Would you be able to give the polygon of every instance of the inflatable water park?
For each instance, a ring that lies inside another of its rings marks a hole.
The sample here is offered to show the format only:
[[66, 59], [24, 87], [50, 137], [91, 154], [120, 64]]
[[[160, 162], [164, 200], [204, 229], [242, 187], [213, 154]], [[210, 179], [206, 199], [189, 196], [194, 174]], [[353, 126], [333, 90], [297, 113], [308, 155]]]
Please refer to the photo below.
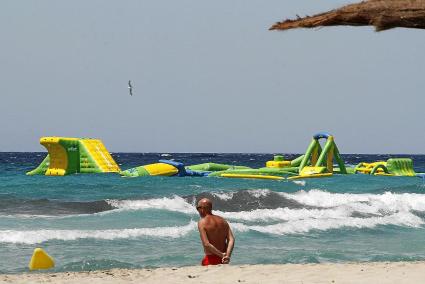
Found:
[[335, 175], [358, 174], [388, 176], [424, 176], [414, 172], [412, 159], [406, 158], [392, 158], [385, 161], [370, 161], [362, 162], [355, 166], [346, 166], [340, 154], [334, 138], [331, 134], [322, 132], [315, 135], [304, 154], [292, 160], [285, 160], [284, 155], [275, 155], [273, 161], [265, 161], [265, 167], [259, 168], [253, 168], [241, 165], [230, 165], [214, 163], [213, 162], [193, 165], [185, 165], [184, 163], [172, 160], [160, 160], [154, 163], [124, 170], [121, 170], [101, 140], [88, 138], [48, 137], [41, 137], [40, 142], [47, 150], [48, 154], [38, 167], [26, 174], [30, 175], [63, 176], [71, 174], [106, 173], [114, 173], [126, 177], [167, 176], [176, 176], [183, 177], [188, 176], [234, 178], [268, 179], [285, 180], [327, 177]]
[[361, 174], [379, 176], [424, 176], [424, 174], [414, 172], [412, 158], [391, 158], [386, 161], [368, 161], [362, 162], [355, 166], [346, 166], [341, 156], [333, 136], [327, 133], [319, 133], [314, 136], [305, 153], [292, 160], [285, 160], [284, 155], [275, 155], [273, 160], [265, 162], [265, 167], [259, 168], [253, 168], [241, 165], [235, 165], [221, 164], [212, 162], [192, 165], [186, 165], [182, 162], [171, 160], [160, 160], [154, 163], [123, 170], [122, 171], [100, 139], [82, 138], [54, 137], [44, 137], [40, 138], [40, 144], [47, 149], [48, 154], [38, 167], [26, 174], [31, 175], [62, 176], [71, 174], [106, 173], [115, 173], [124, 177], [171, 176], [184, 177], [188, 176], [256, 179], [287, 180], [330, 177], [336, 175]]

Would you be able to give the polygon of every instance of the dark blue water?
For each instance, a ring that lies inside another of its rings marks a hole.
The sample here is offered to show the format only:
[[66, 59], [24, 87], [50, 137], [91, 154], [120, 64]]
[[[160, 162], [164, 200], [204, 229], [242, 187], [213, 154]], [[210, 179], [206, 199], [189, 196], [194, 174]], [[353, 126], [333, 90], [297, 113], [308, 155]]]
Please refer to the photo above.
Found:
[[[42, 247], [56, 259], [56, 271], [74, 271], [124, 267], [128, 268], [197, 265], [203, 255], [196, 226], [198, 217], [193, 205], [199, 198], [208, 197], [213, 200], [216, 213], [228, 219], [237, 239], [232, 263], [243, 264], [266, 263], [310, 263], [325, 262], [421, 260], [425, 259], [424, 219], [425, 215], [425, 186], [422, 178], [347, 175], [328, 178], [293, 181], [254, 180], [196, 177], [161, 177], [123, 178], [115, 174], [81, 174], [62, 177], [26, 176], [26, 172], [36, 167], [45, 157], [46, 153], [0, 153], [0, 256], [0, 272], [11, 273], [25, 271], [34, 247]], [[188, 165], [209, 162], [262, 167], [274, 154], [197, 154], [117, 153], [112, 155], [123, 170], [136, 166], [153, 163], [162, 158], [174, 159]], [[425, 172], [425, 155], [342, 155], [346, 163], [353, 165], [396, 157], [413, 158], [416, 172]], [[285, 155], [288, 160], [299, 155]]]

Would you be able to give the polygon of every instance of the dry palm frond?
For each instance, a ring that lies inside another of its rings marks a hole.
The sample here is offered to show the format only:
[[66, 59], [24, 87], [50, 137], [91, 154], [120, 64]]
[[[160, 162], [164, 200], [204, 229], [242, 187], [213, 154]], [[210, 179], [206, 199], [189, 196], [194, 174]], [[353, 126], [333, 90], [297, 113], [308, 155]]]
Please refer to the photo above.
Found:
[[364, 26], [371, 25], [375, 26], [376, 31], [380, 31], [398, 27], [425, 29], [425, 0], [371, 0], [348, 5], [338, 9], [312, 16], [309, 16], [292, 20], [289, 19], [275, 24], [269, 30], [284, 30], [296, 28], [311, 28], [323, 26], [348, 25], [353, 26]]

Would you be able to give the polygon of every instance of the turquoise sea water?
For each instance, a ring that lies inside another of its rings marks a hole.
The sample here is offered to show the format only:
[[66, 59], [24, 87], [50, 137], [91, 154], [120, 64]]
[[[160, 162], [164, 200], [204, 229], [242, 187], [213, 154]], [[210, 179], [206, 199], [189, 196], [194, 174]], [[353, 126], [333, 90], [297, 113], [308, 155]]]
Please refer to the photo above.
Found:
[[[132, 268], [198, 265], [203, 255], [196, 226], [199, 217], [193, 205], [202, 197], [213, 198], [215, 213], [228, 219], [235, 234], [236, 240], [232, 264], [304, 263], [362, 261], [412, 261], [425, 259], [425, 183], [421, 177], [379, 177], [360, 175], [338, 176], [330, 178], [290, 181], [256, 180], [192, 177], [173, 177], [123, 178], [114, 174], [76, 175], [61, 177], [26, 176], [25, 172], [34, 168], [44, 157], [46, 153], [0, 153], [0, 261], [0, 273], [16, 273], [28, 270], [27, 266], [34, 248], [43, 247], [56, 261], [55, 271], [76, 271], [115, 268]], [[173, 158], [188, 165], [210, 161], [259, 167], [272, 158], [273, 154], [171, 154], [165, 158]], [[123, 169], [155, 162], [165, 156], [160, 154], [112, 154]], [[342, 155], [346, 162], [354, 165], [361, 161], [387, 160], [387, 155]], [[418, 172], [425, 172], [425, 156], [411, 156]]]

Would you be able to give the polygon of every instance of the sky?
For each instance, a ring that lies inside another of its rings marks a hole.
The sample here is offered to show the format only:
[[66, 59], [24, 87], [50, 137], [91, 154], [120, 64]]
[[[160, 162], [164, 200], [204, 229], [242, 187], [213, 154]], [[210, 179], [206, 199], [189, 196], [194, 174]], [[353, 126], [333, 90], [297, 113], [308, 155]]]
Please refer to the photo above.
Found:
[[[333, 135], [341, 153], [425, 153], [425, 130], [423, 115], [425, 104], [425, 30], [395, 29], [378, 33], [371, 27], [332, 27], [308, 30], [268, 31], [269, 27], [277, 21], [327, 11], [355, 1], [331, 0], [327, 1], [307, 0], [287, 1], [229, 0], [85, 1], [34, 1], [6, 0], [1, 2], [0, 17], [0, 131], [0, 151], [46, 151], [39, 143], [40, 136], [56, 136], [100, 138], [110, 152], [240, 152], [263, 153], [304, 153], [315, 132], [326, 131]], [[134, 95], [130, 97], [127, 86], [128, 79], [132, 81]]]

